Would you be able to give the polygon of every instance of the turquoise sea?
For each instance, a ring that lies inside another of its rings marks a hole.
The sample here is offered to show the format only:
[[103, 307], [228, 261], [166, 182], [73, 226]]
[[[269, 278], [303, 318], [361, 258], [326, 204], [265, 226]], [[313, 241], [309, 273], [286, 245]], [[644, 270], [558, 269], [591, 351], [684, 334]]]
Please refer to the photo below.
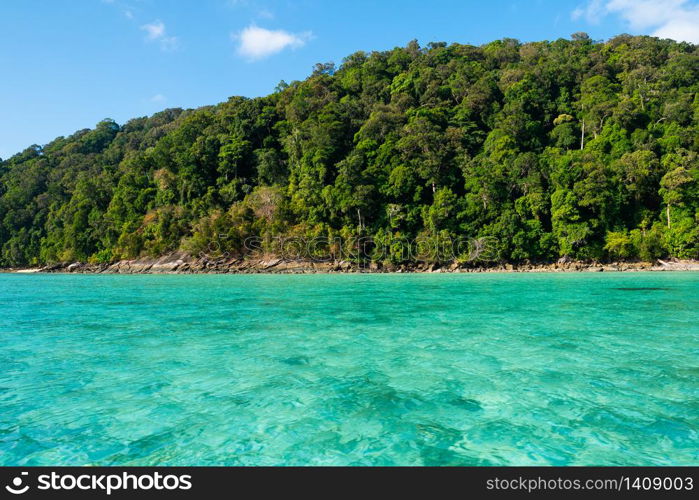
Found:
[[699, 273], [633, 273], [621, 274], [352, 275], [186, 275], [148, 276], [0, 275], [0, 465], [699, 465]]

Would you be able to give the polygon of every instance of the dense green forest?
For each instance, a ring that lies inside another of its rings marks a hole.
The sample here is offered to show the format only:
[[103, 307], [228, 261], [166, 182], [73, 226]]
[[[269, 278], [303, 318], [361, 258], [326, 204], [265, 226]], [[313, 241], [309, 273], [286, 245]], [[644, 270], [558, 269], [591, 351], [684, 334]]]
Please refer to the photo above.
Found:
[[[233, 97], [224, 103], [192, 110], [171, 109], [119, 125], [110, 119], [44, 146], [33, 146], [0, 163], [0, 266], [11, 267], [73, 261], [106, 262], [173, 251], [240, 253], [246, 237], [316, 237], [352, 239], [363, 234], [388, 247], [403, 238], [444, 239], [466, 236], [494, 240], [497, 259], [504, 262], [551, 262], [563, 256], [581, 260], [699, 258], [699, 46], [625, 34], [601, 44], [581, 33], [552, 42], [522, 43], [508, 38], [480, 46], [434, 43], [421, 47], [416, 41], [390, 51], [352, 54], [339, 66], [319, 63], [306, 81], [280, 84], [271, 96], [252, 99]], [[405, 258], [398, 251], [381, 257], [395, 262]]]

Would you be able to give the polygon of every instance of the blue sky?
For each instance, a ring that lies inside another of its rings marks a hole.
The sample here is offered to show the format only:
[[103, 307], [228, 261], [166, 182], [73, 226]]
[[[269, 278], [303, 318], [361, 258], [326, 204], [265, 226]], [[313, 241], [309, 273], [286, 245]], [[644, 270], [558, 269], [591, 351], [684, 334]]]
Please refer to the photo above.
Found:
[[351, 52], [390, 49], [416, 39], [422, 44], [439, 41], [481, 44], [506, 36], [528, 41], [563, 38], [577, 31], [586, 31], [595, 39], [606, 39], [619, 33], [650, 34], [699, 43], [699, 0], [435, 0], [431, 2], [406, 0], [75, 0], [1, 0], [0, 5], [0, 158], [6, 158], [34, 143], [43, 144], [56, 137], [93, 126], [106, 116], [120, 123], [170, 107], [193, 107], [220, 102], [233, 95], [256, 96], [269, 94], [279, 82], [306, 78], [315, 62], [340, 61]]

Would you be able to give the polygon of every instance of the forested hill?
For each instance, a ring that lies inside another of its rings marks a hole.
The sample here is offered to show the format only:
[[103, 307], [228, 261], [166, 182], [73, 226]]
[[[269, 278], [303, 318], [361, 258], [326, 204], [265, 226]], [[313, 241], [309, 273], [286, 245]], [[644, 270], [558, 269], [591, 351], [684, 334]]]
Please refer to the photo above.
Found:
[[[504, 39], [482, 46], [436, 43], [421, 48], [416, 42], [387, 52], [353, 53], [338, 67], [320, 63], [306, 81], [280, 85], [271, 96], [253, 99], [234, 97], [222, 104], [193, 110], [171, 109], [119, 125], [110, 119], [41, 147], [34, 146], [0, 163], [0, 266], [11, 267], [73, 261], [107, 262], [144, 255], [160, 255], [179, 248], [190, 252], [239, 252], [246, 236], [351, 238], [362, 234], [387, 244], [402, 238], [490, 237], [502, 262], [548, 262], [565, 255], [575, 259], [649, 259], [664, 257], [698, 258], [699, 246], [699, 46], [627, 34], [599, 44], [578, 33], [569, 40], [533, 43]], [[397, 252], [381, 257], [395, 262], [403, 257]]]

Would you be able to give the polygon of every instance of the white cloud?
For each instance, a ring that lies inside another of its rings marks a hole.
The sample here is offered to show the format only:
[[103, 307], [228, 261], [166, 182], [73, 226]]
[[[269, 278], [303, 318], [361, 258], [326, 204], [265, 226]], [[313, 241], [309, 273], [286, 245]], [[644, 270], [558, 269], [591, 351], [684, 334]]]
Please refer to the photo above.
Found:
[[158, 42], [163, 50], [171, 50], [177, 47], [178, 41], [176, 37], [168, 35], [164, 23], [159, 20], [141, 26], [141, 29], [146, 32], [146, 40]]
[[160, 21], [155, 21], [155, 22], [141, 26], [142, 29], [147, 32], [147, 38], [150, 40], [157, 40], [165, 35], [165, 28], [164, 24]]
[[287, 48], [295, 49], [303, 46], [313, 35], [309, 32], [296, 34], [281, 30], [269, 30], [252, 25], [245, 28], [242, 32], [233, 35], [233, 38], [239, 42], [238, 53], [242, 56], [252, 60], [258, 60], [275, 54]]
[[274, 14], [271, 10], [263, 8], [264, 9], [259, 10], [257, 14], [258, 17], [264, 19], [272, 19], [274, 18]]
[[125, 17], [132, 20], [134, 17], [133, 9], [127, 5], [119, 1], [115, 0], [101, 0], [102, 3], [112, 5], [120, 9]]
[[166, 96], [162, 94], [156, 94], [149, 99], [150, 102], [160, 104], [166, 102], [167, 100]]
[[574, 20], [578, 20], [584, 17], [589, 23], [595, 24], [599, 23], [604, 14], [603, 1], [601, 0], [590, 0], [586, 5], [577, 7], [572, 13], [572, 17]]
[[629, 26], [632, 30], [662, 38], [667, 38], [699, 44], [699, 1], [695, 0], [590, 0], [587, 4], [574, 10], [572, 14], [573, 19], [585, 18], [589, 22], [594, 24], [598, 23], [605, 17], [611, 14], [621, 17]]

